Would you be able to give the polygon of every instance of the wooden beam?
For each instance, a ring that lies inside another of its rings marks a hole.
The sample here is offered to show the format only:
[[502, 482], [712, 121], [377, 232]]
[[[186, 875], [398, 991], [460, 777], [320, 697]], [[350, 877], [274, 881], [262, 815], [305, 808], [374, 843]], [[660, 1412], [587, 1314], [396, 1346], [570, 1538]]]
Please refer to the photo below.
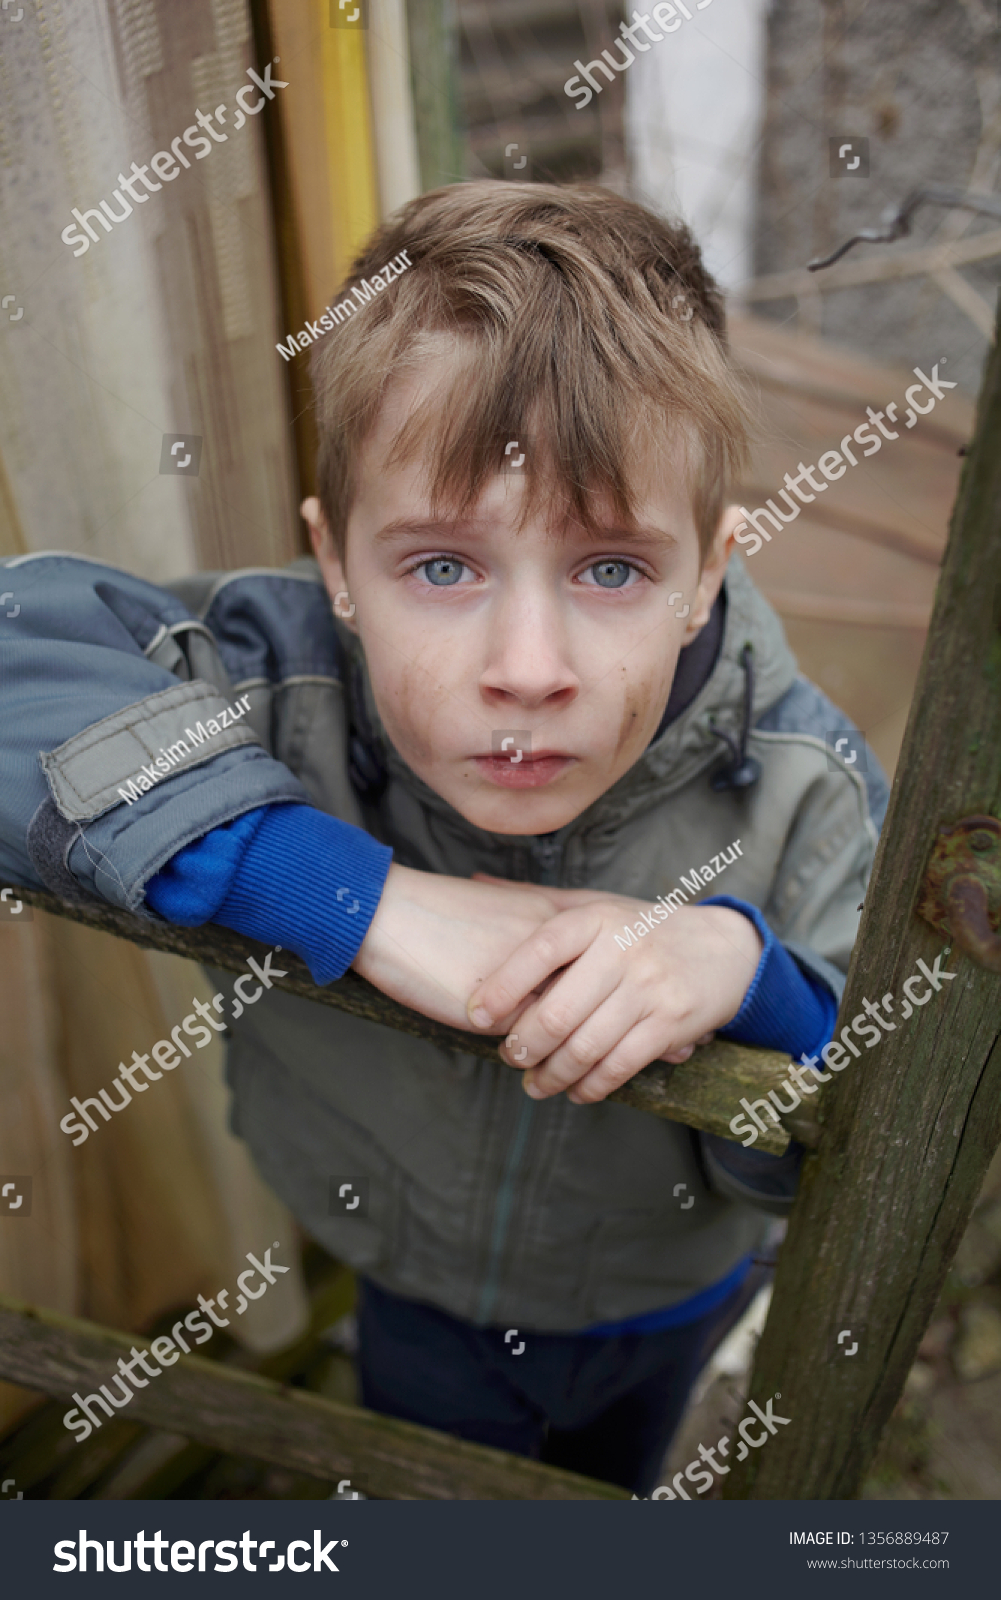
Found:
[[[251, 1458], [334, 1482], [345, 1478], [368, 1497], [403, 1500], [614, 1500], [627, 1498], [627, 1491], [442, 1433], [328, 1400], [306, 1391], [196, 1357], [184, 1355], [136, 1392], [120, 1418], [146, 1424], [221, 1451]], [[133, 1346], [147, 1347], [141, 1336], [123, 1333], [0, 1296], [0, 1374], [13, 1382], [70, 1401], [75, 1391], [86, 1397], [112, 1381], [119, 1357], [128, 1357]]]
[[[878, 546], [893, 550], [909, 558], [939, 568], [944, 554], [944, 540], [911, 528], [896, 527], [887, 522], [881, 522], [841, 507], [834, 509], [819, 504], [810, 507], [809, 516], [811, 522]], [[752, 485], [740, 490], [740, 503], [745, 506], [762, 506], [775, 491], [775, 486]], [[922, 626], [926, 626], [930, 618], [930, 608], [924, 608], [925, 614]], [[878, 600], [873, 603], [879, 605], [893, 603]]]
[[894, 254], [881, 254], [836, 266], [822, 273], [811, 273], [803, 268], [763, 276], [740, 288], [739, 299], [748, 303], [765, 302], [809, 294], [830, 293], [839, 289], [900, 280], [912, 276], [921, 276], [964, 264], [993, 258], [1001, 253], [1001, 228], [944, 245], [935, 245]]
[[993, 312], [989, 303], [949, 264], [929, 274], [932, 280], [970, 319], [984, 338], [989, 341], [993, 338], [994, 324]]
[[[928, 638], [839, 1018], [840, 1029], [870, 1001], [893, 996], [892, 1028], [862, 1060], [848, 1062], [821, 1109], [822, 1137], [818, 1154], [807, 1156], [749, 1393], [761, 1405], [780, 1394], [774, 1409], [789, 1421], [725, 1478], [725, 1498], [840, 1499], [856, 1497], [913, 1361], [1001, 1135], [1001, 978], [964, 952], [962, 926], [945, 936], [919, 918], [924, 876], [940, 828], [968, 817], [1001, 815], [1001, 358], [996, 342], [989, 356], [973, 440], [962, 477]], [[956, 974], [936, 992], [922, 980], [916, 987], [927, 999], [907, 1020], [902, 1014], [903, 987], [922, 959], [930, 969], [947, 950], [942, 966]], [[985, 828], [975, 839], [984, 878], [999, 848]], [[986, 900], [996, 923], [1000, 904], [993, 885]]]
[[[696, 1050], [688, 1062], [676, 1067], [656, 1062], [610, 1096], [611, 1100], [732, 1139], [728, 1124], [740, 1111], [740, 1099], [764, 1097], [787, 1078], [789, 1057], [783, 1053], [719, 1040]], [[46, 892], [16, 887], [15, 898], [54, 915], [68, 917], [143, 947], [158, 949], [230, 971], [243, 971], [249, 955], [259, 956], [265, 947], [214, 925], [191, 929], [139, 917], [106, 903], [65, 903]], [[290, 953], [282, 952], [288, 976], [273, 980], [275, 988], [420, 1037], [444, 1048], [463, 1051], [484, 1059], [499, 1060], [499, 1039], [460, 1030], [431, 1020], [389, 999], [351, 971], [335, 983], [322, 987], [314, 984], [305, 965]], [[817, 1142], [818, 1126], [813, 1106], [783, 1116], [781, 1126], [759, 1134], [756, 1148], [779, 1154], [786, 1150], [791, 1135], [809, 1147]]]
[[780, 615], [791, 619], [921, 631], [927, 629], [931, 616], [931, 606], [915, 603], [886, 601], [848, 596], [824, 596], [762, 587], [768, 602]]

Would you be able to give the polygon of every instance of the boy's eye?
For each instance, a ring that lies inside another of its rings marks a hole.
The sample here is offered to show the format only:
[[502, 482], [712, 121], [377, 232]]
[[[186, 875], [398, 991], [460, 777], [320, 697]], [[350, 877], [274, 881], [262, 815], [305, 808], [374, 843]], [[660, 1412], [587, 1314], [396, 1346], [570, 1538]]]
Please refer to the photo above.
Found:
[[635, 570], [630, 564], [622, 560], [606, 559], [593, 564], [587, 571], [592, 575], [595, 583], [599, 586], [609, 589], [621, 588], [627, 583], [631, 575]]
[[430, 583], [436, 586], [450, 586], [456, 584], [464, 571], [464, 564], [453, 557], [439, 557], [424, 563], [417, 569], [425, 576]]

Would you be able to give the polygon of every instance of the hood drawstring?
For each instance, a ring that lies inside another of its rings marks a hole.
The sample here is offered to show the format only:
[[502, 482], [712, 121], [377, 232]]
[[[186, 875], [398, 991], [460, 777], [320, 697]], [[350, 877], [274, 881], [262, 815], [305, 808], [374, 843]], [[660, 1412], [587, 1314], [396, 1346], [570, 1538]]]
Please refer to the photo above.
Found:
[[710, 779], [712, 791], [741, 790], [754, 786], [762, 772], [761, 764], [746, 753], [753, 709], [754, 674], [752, 645], [746, 641], [740, 655], [740, 665], [745, 677], [742, 720], [739, 743], [728, 733], [716, 726], [713, 719], [710, 723], [711, 732], [725, 743], [729, 752], [728, 760], [716, 768]]

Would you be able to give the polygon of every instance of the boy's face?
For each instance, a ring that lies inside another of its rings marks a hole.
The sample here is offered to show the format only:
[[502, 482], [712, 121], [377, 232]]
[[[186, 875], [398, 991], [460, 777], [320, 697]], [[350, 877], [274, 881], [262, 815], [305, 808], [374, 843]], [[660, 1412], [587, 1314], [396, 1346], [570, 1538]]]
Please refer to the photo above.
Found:
[[377, 707], [388, 736], [409, 767], [469, 822], [494, 834], [535, 835], [556, 830], [582, 813], [638, 760], [656, 731], [670, 692], [679, 653], [704, 624], [721, 584], [740, 512], [730, 507], [700, 573], [698, 541], [688, 491], [678, 465], [662, 460], [637, 476], [637, 531], [624, 531], [610, 512], [599, 538], [573, 526], [550, 531], [540, 512], [518, 526], [526, 478], [516, 470], [497, 475], [466, 517], [432, 515], [420, 461], [389, 467], [392, 440], [416, 399], [428, 391], [434, 372], [392, 390], [360, 457], [342, 567], [314, 499], [302, 507], [331, 599], [346, 589], [355, 608], [350, 625], [361, 638]]

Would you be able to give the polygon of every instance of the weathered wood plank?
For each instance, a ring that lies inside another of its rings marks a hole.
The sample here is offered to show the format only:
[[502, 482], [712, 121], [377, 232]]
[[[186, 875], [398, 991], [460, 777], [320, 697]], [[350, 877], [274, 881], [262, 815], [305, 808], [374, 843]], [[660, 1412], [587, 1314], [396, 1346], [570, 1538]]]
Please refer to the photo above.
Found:
[[[181, 1356], [156, 1379], [150, 1378], [119, 1415], [223, 1451], [252, 1458], [331, 1481], [350, 1479], [352, 1487], [376, 1498], [470, 1500], [613, 1500], [629, 1498], [624, 1490], [415, 1425], [348, 1406], [194, 1356]], [[111, 1330], [0, 1296], [0, 1376], [69, 1401], [75, 1391], [86, 1397], [111, 1380], [119, 1357], [128, 1357], [132, 1346], [147, 1348], [143, 1337]]]
[[[728, 1139], [734, 1138], [728, 1124], [740, 1111], [741, 1098], [752, 1100], [763, 1097], [789, 1079], [789, 1057], [783, 1053], [717, 1039], [695, 1051], [689, 1061], [674, 1067], [659, 1062], [646, 1068], [608, 1098]], [[799, 1109], [781, 1116], [782, 1128], [760, 1132], [754, 1148], [779, 1155], [788, 1147], [788, 1134], [809, 1148], [815, 1147], [821, 1134], [815, 1108], [804, 1099]], [[822, 1089], [815, 1099], [822, 1100]]]
[[[674, 1068], [661, 1062], [647, 1068], [609, 1098], [651, 1113], [730, 1138], [729, 1121], [739, 1112], [741, 1097], [760, 1098], [786, 1079], [789, 1059], [784, 1053], [718, 1040], [697, 1050], [688, 1062]], [[212, 924], [194, 930], [142, 918], [107, 904], [68, 904], [45, 892], [19, 888], [14, 891], [18, 898], [51, 914], [69, 917], [144, 947], [161, 949], [226, 970], [243, 971], [248, 955], [260, 955], [264, 947]], [[466, 1032], [436, 1022], [389, 999], [352, 971], [326, 987], [315, 986], [305, 965], [290, 953], [282, 952], [288, 976], [274, 980], [275, 986], [290, 993], [485, 1059], [497, 1060], [499, 1039]], [[784, 1116], [783, 1126], [760, 1134], [755, 1148], [781, 1154], [791, 1134], [808, 1146], [815, 1146], [819, 1133], [814, 1106]]]
[[1001, 358], [996, 344], [988, 360], [974, 438], [960, 486], [929, 635], [839, 1019], [839, 1028], [862, 1010], [865, 998], [895, 997], [894, 1028], [865, 1059], [849, 1064], [823, 1104], [820, 1152], [807, 1158], [749, 1391], [760, 1404], [781, 1393], [780, 1413], [790, 1421], [726, 1477], [724, 1494], [730, 1498], [831, 1499], [855, 1497], [913, 1360], [1001, 1134], [1001, 980], [952, 944], [943, 966], [956, 974], [907, 1021], [901, 1014], [902, 987], [921, 959], [930, 967], [951, 943], [916, 916], [926, 865], [939, 828], [973, 814], [1001, 813]]
[[407, 18], [413, 102], [422, 192], [462, 180], [465, 175], [464, 141], [461, 129], [458, 81], [458, 40], [454, 11], [444, 0], [407, 0]]
[[765, 275], [744, 286], [741, 294], [748, 303], [764, 302], [821, 290], [833, 292], [839, 289], [900, 280], [909, 277], [929, 274], [944, 264], [954, 266], [990, 259], [1001, 253], [1001, 230], [993, 230], [972, 237], [889, 254], [866, 257], [838, 264], [819, 278], [802, 268]]

